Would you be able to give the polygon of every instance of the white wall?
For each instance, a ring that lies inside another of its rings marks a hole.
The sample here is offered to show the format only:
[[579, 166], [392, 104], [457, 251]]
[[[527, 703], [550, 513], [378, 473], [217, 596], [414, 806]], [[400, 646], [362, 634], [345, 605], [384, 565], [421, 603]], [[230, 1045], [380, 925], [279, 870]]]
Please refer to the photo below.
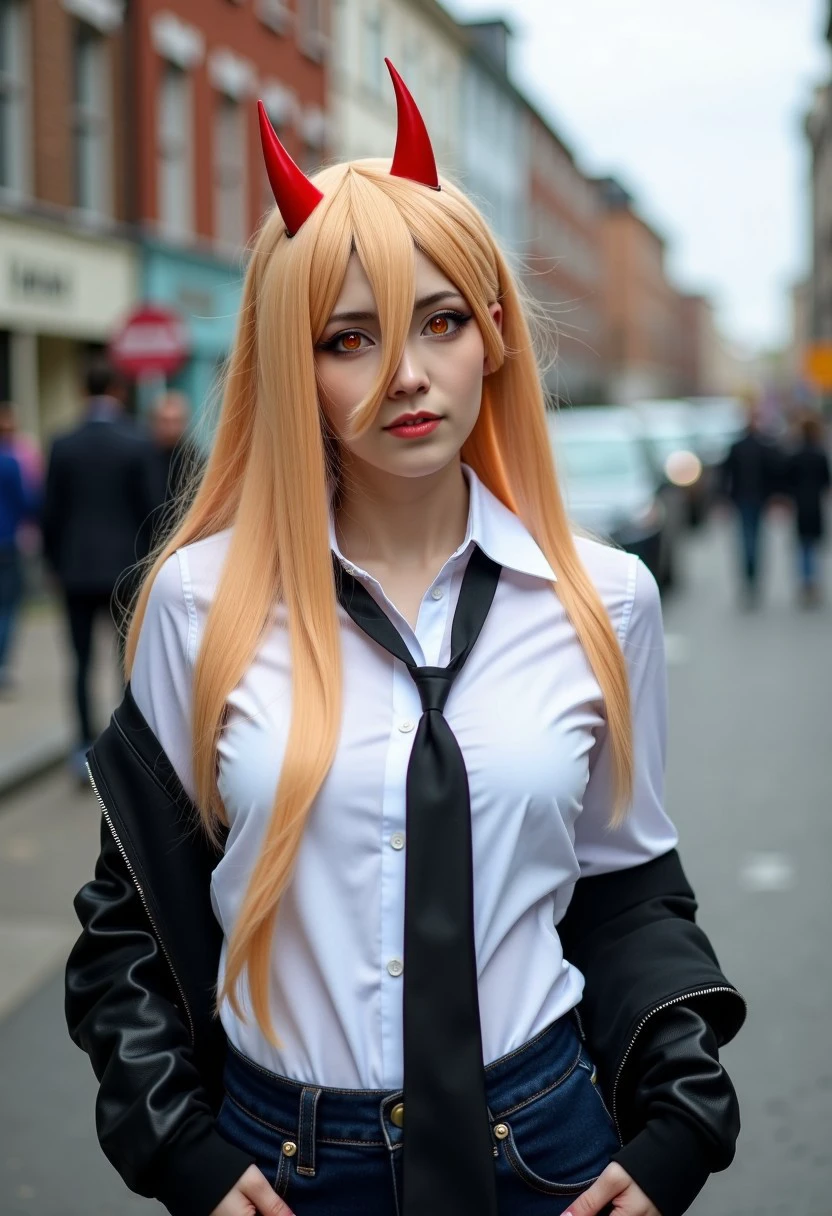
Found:
[[387, 55], [401, 74], [425, 118], [440, 170], [456, 175], [459, 171], [461, 142], [461, 106], [460, 97], [463, 60], [459, 49], [442, 28], [408, 0], [333, 0], [333, 52], [330, 106], [334, 156], [339, 160], [373, 156], [392, 157], [396, 138], [396, 109], [393, 88], [383, 60]]

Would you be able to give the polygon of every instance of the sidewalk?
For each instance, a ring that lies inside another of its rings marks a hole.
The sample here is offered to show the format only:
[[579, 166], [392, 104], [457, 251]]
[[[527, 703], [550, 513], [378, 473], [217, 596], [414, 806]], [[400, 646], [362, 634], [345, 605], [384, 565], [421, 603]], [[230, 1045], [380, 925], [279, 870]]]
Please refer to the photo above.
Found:
[[[0, 798], [23, 781], [65, 760], [75, 743], [75, 730], [71, 699], [72, 665], [65, 639], [65, 624], [58, 603], [44, 601], [31, 604], [22, 616], [14, 649], [14, 668], [18, 683], [15, 692], [0, 697]], [[102, 729], [121, 695], [116, 673], [114, 632], [101, 619], [97, 624], [93, 647], [94, 654], [91, 690], [98, 728]]]

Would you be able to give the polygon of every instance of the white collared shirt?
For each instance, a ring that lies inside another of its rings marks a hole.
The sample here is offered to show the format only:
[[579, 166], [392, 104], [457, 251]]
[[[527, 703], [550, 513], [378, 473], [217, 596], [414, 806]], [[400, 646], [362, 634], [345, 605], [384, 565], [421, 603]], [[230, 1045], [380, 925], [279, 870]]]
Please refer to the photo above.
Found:
[[[526, 527], [465, 468], [471, 494], [466, 538], [426, 591], [414, 631], [370, 575], [338, 556], [390, 614], [418, 664], [445, 666], [449, 660], [451, 624], [464, 570], [475, 543], [504, 568], [486, 624], [450, 693], [445, 714], [463, 752], [470, 783], [475, 886], [475, 927], [484, 1058], [487, 1063], [517, 1048], [580, 1001], [584, 977], [563, 958], [557, 930], [578, 877], [638, 865], [675, 847], [677, 836], [662, 807], [666, 732], [666, 677], [660, 604], [655, 581], [637, 558], [592, 541], [577, 538], [578, 552], [602, 598], [627, 658], [633, 707], [635, 768], [634, 805], [624, 826], [613, 831], [610, 752], [600, 689], [553, 587], [554, 573]], [[401, 1086], [406, 770], [421, 708], [418, 691], [406, 668], [366, 636], [339, 606], [344, 672], [342, 729], [334, 763], [310, 811], [293, 876], [279, 910], [271, 971], [271, 1009], [281, 1048], [269, 1046], [252, 1017], [240, 1021], [225, 1003], [220, 1017], [231, 1044], [257, 1064], [298, 1081], [345, 1088], [390, 1089]], [[273, 806], [290, 717], [290, 653], [284, 610], [277, 607], [274, 622], [243, 679], [227, 698], [228, 718], [220, 740], [219, 787], [231, 824], [225, 852], [212, 877], [212, 905], [228, 942]], [[192, 675], [198, 646], [229, 542], [230, 529], [184, 547], [165, 562], [151, 591], [130, 681], [135, 700], [192, 798], [190, 736]], [[247, 987], [242, 986], [243, 1010], [250, 1011]]]

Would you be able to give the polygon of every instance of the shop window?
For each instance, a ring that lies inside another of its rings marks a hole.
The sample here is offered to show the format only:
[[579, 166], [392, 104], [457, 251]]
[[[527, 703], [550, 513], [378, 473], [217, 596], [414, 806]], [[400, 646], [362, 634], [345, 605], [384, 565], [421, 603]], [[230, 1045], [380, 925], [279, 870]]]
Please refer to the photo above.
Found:
[[159, 223], [166, 233], [173, 236], [185, 236], [193, 232], [192, 178], [193, 174], [190, 151], [192, 138], [191, 81], [189, 75], [173, 64], [167, 63], [163, 67], [158, 101], [157, 146], [158, 150], [157, 173]]
[[103, 215], [111, 214], [111, 171], [109, 114], [111, 107], [111, 91], [109, 85], [108, 49], [105, 40], [95, 29], [79, 21], [75, 26], [74, 49], [74, 122], [75, 202], [80, 209]]
[[28, 187], [27, 139], [27, 83], [32, 76], [28, 60], [28, 10], [21, 0], [0, 0], [0, 187], [10, 191], [23, 192]]
[[218, 99], [215, 116], [214, 163], [215, 235], [220, 242], [230, 245], [240, 245], [245, 241], [247, 212], [246, 191], [246, 138], [243, 106], [232, 98], [222, 95]]
[[323, 22], [324, 17], [322, 0], [298, 0], [298, 42], [302, 51], [316, 61], [320, 61], [324, 55], [326, 47], [326, 37]]

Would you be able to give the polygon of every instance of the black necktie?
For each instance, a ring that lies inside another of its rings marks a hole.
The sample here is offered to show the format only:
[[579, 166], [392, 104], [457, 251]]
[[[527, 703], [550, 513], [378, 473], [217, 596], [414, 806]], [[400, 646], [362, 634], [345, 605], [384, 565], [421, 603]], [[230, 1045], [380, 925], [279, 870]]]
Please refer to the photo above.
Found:
[[406, 834], [403, 1023], [404, 1066], [403, 1216], [497, 1216], [497, 1206], [493, 1151], [486, 1102], [479, 1010], [473, 911], [473, 876], [469, 785], [464, 760], [443, 711], [452, 684], [474, 646], [493, 600], [502, 567], [475, 548], [465, 571], [452, 627], [451, 660], [447, 668], [418, 667], [393, 623], [368, 592], [336, 562], [336, 583], [342, 605], [359, 627], [406, 666], [419, 691], [423, 711], [413, 745], [406, 778]]

